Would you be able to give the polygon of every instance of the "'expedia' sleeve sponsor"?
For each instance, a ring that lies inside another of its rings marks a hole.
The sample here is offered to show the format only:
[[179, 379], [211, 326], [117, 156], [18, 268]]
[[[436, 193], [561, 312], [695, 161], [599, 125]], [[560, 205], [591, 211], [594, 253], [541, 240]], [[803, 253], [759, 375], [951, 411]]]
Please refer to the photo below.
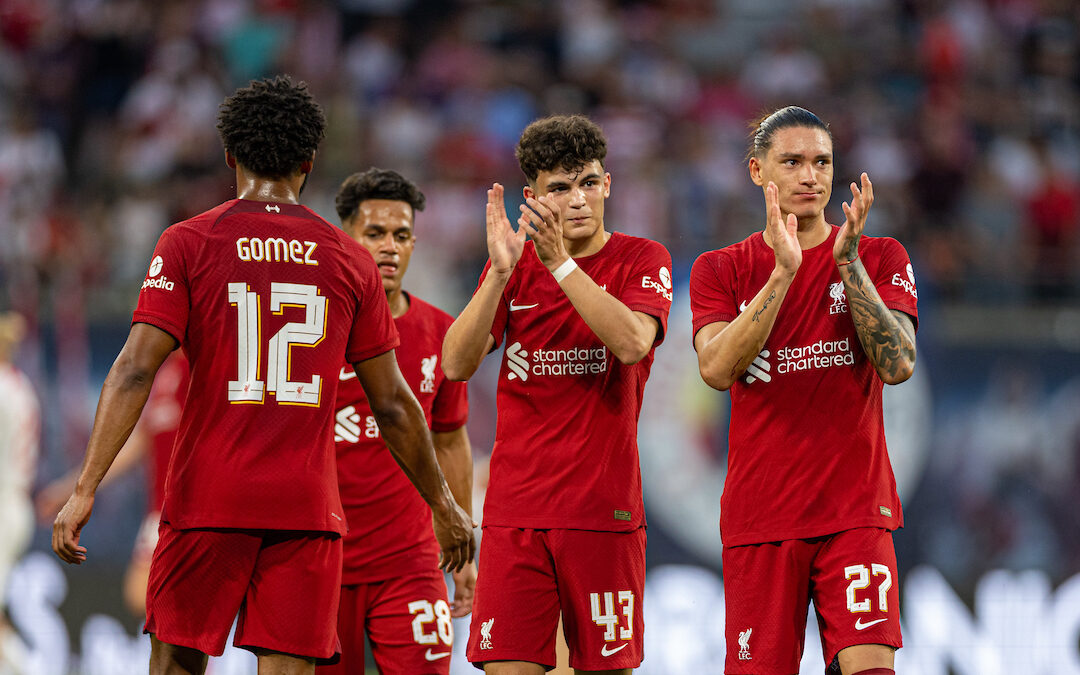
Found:
[[664, 246], [654, 241], [636, 237], [627, 239], [638, 250], [626, 252], [629, 258], [633, 261], [627, 270], [628, 277], [622, 286], [619, 298], [630, 310], [642, 312], [654, 317], [659, 322], [659, 329], [655, 339], [654, 346], [661, 344], [667, 331], [667, 322], [673, 297], [672, 263], [670, 254]]
[[691, 269], [689, 288], [693, 325], [693, 336], [705, 326], [719, 321], [728, 322], [733, 321], [738, 315], [736, 296], [735, 269], [727, 252], [720, 250], [706, 252], [698, 257]]
[[918, 326], [917, 304], [918, 296], [914, 271], [908, 255], [903, 246], [895, 239], [884, 237], [876, 240], [881, 249], [877, 268], [871, 275], [880, 296], [887, 307], [903, 312], [912, 317], [916, 330]]
[[131, 323], [146, 323], [166, 331], [182, 344], [186, 335], [190, 308], [188, 264], [189, 254], [187, 247], [190, 239], [184, 236], [184, 230], [176, 225], [166, 229], [159, 239], [142, 285], [136, 309]]
[[345, 355], [348, 362], [355, 364], [394, 349], [401, 343], [383, 288], [380, 275], [372, 257], [366, 249], [350, 240], [345, 242], [347, 258], [351, 265], [350, 272], [355, 275], [356, 307]]

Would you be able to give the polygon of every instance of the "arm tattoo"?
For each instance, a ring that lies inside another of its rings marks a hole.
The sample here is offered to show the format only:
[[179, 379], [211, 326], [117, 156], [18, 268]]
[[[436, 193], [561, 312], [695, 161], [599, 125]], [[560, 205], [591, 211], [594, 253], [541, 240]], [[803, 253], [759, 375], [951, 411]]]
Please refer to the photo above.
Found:
[[752, 317], [752, 321], [757, 322], [759, 321], [759, 317], [765, 310], [776, 296], [776, 292], [772, 291], [768, 297], [765, 300], [761, 308], [757, 311], [756, 311]]
[[913, 368], [915, 359], [915, 342], [908, 323], [901, 320], [885, 305], [862, 265], [855, 263], [848, 272], [841, 274], [845, 285], [848, 302], [859, 339], [867, 355], [883, 379], [897, 381], [898, 374]]

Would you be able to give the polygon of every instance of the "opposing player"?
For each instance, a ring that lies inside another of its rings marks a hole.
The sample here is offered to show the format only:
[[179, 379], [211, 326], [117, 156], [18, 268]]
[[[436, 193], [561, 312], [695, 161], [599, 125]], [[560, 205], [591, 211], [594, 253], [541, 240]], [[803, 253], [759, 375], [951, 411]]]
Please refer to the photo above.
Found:
[[[364, 633], [368, 638], [381, 675], [447, 675], [453, 635], [451, 619], [470, 613], [477, 574], [471, 562], [454, 575], [455, 594], [453, 606], [448, 605], [446, 581], [437, 566], [438, 546], [432, 530], [431, 511], [416, 492], [387, 449], [366, 397], [350, 367], [342, 368], [336, 406], [335, 436], [342, 501], [350, 528], [344, 539], [344, 562], [338, 624], [343, 654], [337, 665], [320, 667], [319, 673], [358, 673], [364, 670]], [[380, 272], [386, 297], [402, 342], [396, 352], [399, 368], [424, 410], [438, 460], [457, 502], [468, 513], [472, 512], [472, 455], [465, 424], [468, 410], [465, 384], [448, 380], [439, 366], [443, 338], [453, 318], [403, 289], [402, 283], [415, 245], [415, 215], [425, 207], [425, 196], [414, 184], [395, 171], [373, 168], [346, 178], [337, 193], [336, 208], [345, 231], [371, 253]]]
[[6, 614], [6, 595], [11, 572], [30, 543], [33, 532], [33, 504], [30, 494], [36, 472], [40, 441], [40, 406], [32, 382], [14, 363], [13, 358], [26, 332], [26, 320], [16, 312], [2, 312], [0, 316], [0, 393], [0, 463], [0, 520], [4, 523], [0, 546], [0, 672], [23, 672], [26, 647], [8, 622]]
[[145, 632], [151, 633], [151, 672], [203, 672], [208, 654], [220, 654], [238, 611], [235, 644], [257, 653], [260, 672], [312, 673], [315, 660], [331, 658], [337, 650], [336, 626], [345, 521], [338, 493], [332, 433], [333, 407], [342, 362], [353, 364], [385, 439], [432, 509], [445, 567], [457, 570], [472, 557], [471, 519], [457, 507], [436, 461], [423, 412], [398, 370], [394, 352], [398, 339], [374, 262], [366, 251], [345, 234], [297, 202], [325, 128], [324, 114], [303, 85], [281, 76], [239, 89], [221, 105], [218, 124], [228, 165], [236, 170], [237, 198], [167, 229], [160, 239], [140, 295], [129, 338], [106, 379], [77, 487], [53, 523], [53, 550], [66, 562], [79, 563], [87, 557], [79, 538], [92, 510], [95, 490], [137, 420], [159, 365], [181, 343], [191, 362], [191, 383], [168, 476], [159, 539], [150, 571]]
[[505, 213], [503, 187], [496, 183], [488, 193], [487, 240], [490, 258], [475, 294], [446, 334], [442, 366], [451, 379], [468, 379], [488, 353], [506, 341], [497, 394], [498, 419], [485, 506], [478, 584], [467, 653], [470, 661], [492, 674], [538, 674], [555, 665], [555, 633], [561, 611], [572, 667], [578, 672], [626, 673], [641, 663], [643, 642], [642, 601], [646, 539], [636, 434], [642, 396], [656, 347], [664, 336], [672, 296], [669, 252], [659, 243], [606, 230], [603, 213], [612, 178], [603, 167], [607, 143], [598, 125], [579, 115], [541, 119], [525, 128], [515, 152], [527, 181], [516, 232]]
[[741, 242], [700, 256], [693, 266], [690, 286], [696, 349], [702, 378], [715, 389], [730, 390], [732, 402], [727, 477], [721, 502], [727, 650], [726, 672], [785, 675], [799, 671], [808, 601], [814, 600], [828, 672], [891, 675], [895, 648], [901, 647], [896, 560], [890, 531], [902, 526], [903, 518], [885, 443], [881, 400], [883, 383], [902, 383], [914, 371], [917, 292], [907, 253], [896, 240], [862, 235], [874, 192], [865, 172], [859, 185], [851, 184], [852, 200], [842, 205], [846, 221], [838, 228], [824, 219], [833, 181], [833, 141], [827, 125], [806, 109], [787, 106], [761, 119], [755, 126], [747, 162], [752, 181], [763, 188], [766, 205], [766, 228]]

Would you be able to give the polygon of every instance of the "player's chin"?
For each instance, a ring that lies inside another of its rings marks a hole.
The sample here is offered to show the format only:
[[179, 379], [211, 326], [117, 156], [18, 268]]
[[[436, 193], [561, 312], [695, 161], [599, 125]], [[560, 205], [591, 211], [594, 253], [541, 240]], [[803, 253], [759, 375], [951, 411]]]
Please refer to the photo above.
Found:
[[588, 219], [566, 220], [563, 224], [563, 236], [568, 239], [572, 240], [587, 239], [593, 236], [598, 228], [599, 224], [589, 217]]

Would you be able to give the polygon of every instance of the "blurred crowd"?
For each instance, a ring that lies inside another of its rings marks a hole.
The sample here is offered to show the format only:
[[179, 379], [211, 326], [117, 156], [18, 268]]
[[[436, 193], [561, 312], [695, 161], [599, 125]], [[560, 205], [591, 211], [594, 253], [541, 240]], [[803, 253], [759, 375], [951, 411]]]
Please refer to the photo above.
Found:
[[522, 181], [512, 151], [521, 128], [539, 115], [581, 111], [599, 120], [610, 140], [608, 166], [614, 177], [608, 226], [664, 241], [682, 273], [701, 251], [734, 242], [761, 225], [762, 198], [745, 173], [747, 122], [763, 111], [791, 103], [809, 107], [833, 125], [838, 178], [830, 217], [839, 223], [846, 184], [867, 170], [877, 195], [869, 228], [902, 239], [915, 260], [921, 291], [935, 297], [986, 304], [1053, 303], [1080, 297], [1080, 8], [1073, 0], [653, 0], [564, 0], [547, 3], [469, 0], [0, 0], [0, 305], [62, 324], [70, 301], [88, 304], [89, 315], [71, 321], [127, 317], [157, 237], [166, 226], [234, 195], [214, 125], [221, 98], [250, 79], [285, 72], [307, 82], [328, 113], [330, 127], [304, 200], [333, 221], [332, 196], [345, 175], [372, 164], [397, 169], [414, 178], [429, 196], [429, 207], [418, 222], [423, 244], [439, 251], [439, 264], [419, 274], [438, 274], [460, 296], [469, 291], [484, 257], [483, 190], [498, 179], [515, 195]]

